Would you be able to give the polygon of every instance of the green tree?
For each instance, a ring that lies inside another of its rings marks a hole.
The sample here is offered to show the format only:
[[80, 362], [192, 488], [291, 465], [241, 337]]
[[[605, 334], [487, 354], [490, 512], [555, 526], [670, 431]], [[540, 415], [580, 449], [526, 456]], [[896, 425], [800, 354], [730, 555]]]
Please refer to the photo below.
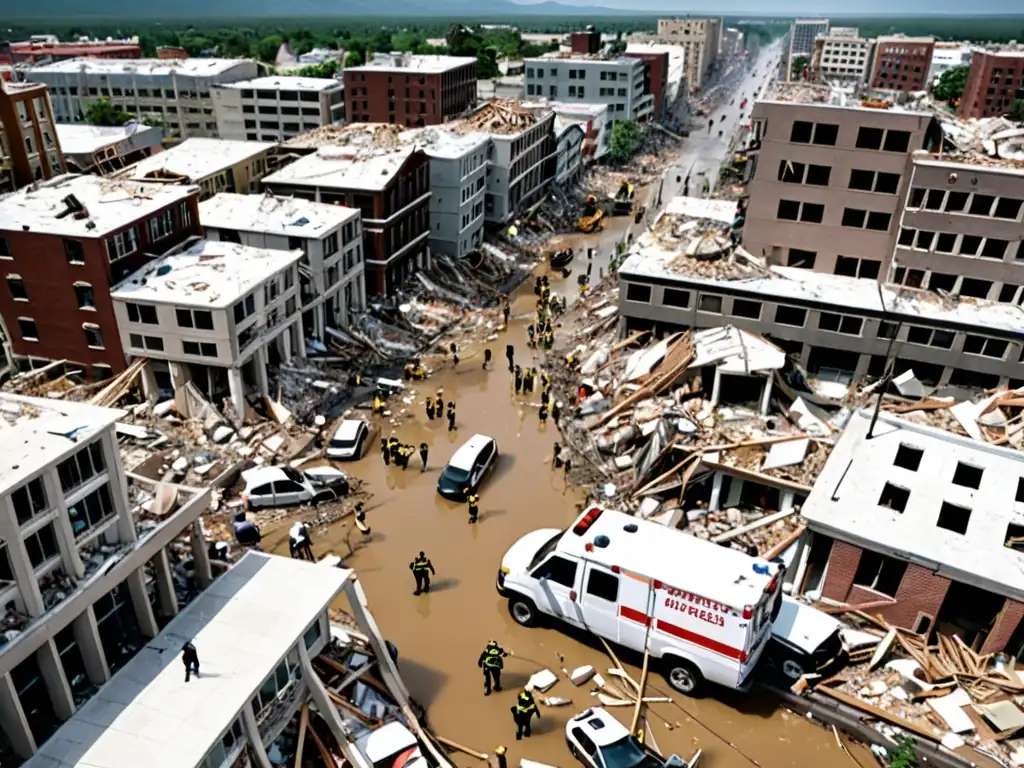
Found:
[[294, 73], [299, 76], [319, 78], [334, 78], [341, 67], [337, 61], [332, 59], [319, 64], [311, 65], [300, 69]]
[[132, 115], [113, 105], [108, 98], [101, 98], [88, 105], [84, 116], [85, 122], [91, 125], [100, 126], [121, 126], [133, 119]]
[[898, 739], [898, 747], [892, 754], [890, 758], [890, 768], [914, 768], [918, 764], [916, 758], [916, 752], [914, 744], [910, 739], [904, 738]]
[[345, 58], [345, 67], [356, 67], [364, 65], [364, 59], [362, 53], [358, 50], [353, 50], [347, 51]]
[[805, 56], [797, 56], [792, 60], [791, 72], [793, 79], [800, 80], [804, 79], [804, 73], [809, 65], [809, 59]]
[[1016, 99], [1011, 104], [1009, 110], [1009, 115], [1012, 120], [1019, 122], [1024, 122], [1024, 99]]
[[612, 130], [610, 141], [609, 154], [613, 161], [620, 163], [627, 161], [640, 148], [642, 141], [642, 135], [639, 125], [633, 120], [617, 121]]
[[933, 95], [936, 99], [947, 102], [958, 99], [962, 96], [966, 83], [970, 66], [958, 66], [945, 71], [940, 77], [939, 81], [933, 89]]
[[494, 49], [489, 49], [481, 50], [476, 54], [477, 62], [476, 77], [479, 79], [492, 79], [500, 76], [500, 70], [496, 61]]

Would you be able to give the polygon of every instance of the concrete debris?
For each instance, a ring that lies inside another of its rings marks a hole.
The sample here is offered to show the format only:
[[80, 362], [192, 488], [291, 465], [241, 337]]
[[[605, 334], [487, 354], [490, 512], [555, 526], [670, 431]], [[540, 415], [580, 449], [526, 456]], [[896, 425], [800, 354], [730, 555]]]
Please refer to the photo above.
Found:
[[593, 666], [589, 665], [585, 665], [573, 669], [569, 676], [574, 685], [580, 686], [584, 684], [594, 677], [596, 672]]
[[527, 690], [534, 691], [545, 692], [555, 685], [558, 681], [558, 677], [548, 669], [544, 669], [531, 675], [525, 687]]

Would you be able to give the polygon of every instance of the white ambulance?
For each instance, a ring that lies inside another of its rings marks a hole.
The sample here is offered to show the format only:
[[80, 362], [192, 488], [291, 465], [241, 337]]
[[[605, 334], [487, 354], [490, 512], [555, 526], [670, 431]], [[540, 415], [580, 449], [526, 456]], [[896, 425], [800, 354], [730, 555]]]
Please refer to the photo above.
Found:
[[509, 610], [516, 623], [533, 627], [543, 613], [640, 653], [648, 646], [652, 659], [660, 659], [662, 672], [671, 686], [679, 692], [695, 696], [706, 680], [739, 690], [750, 686], [748, 678], [771, 636], [772, 622], [781, 605], [783, 566], [702, 540], [685, 533], [596, 506], [584, 512], [568, 530], [542, 529], [523, 536], [505, 553], [497, 578], [497, 589], [509, 602]]

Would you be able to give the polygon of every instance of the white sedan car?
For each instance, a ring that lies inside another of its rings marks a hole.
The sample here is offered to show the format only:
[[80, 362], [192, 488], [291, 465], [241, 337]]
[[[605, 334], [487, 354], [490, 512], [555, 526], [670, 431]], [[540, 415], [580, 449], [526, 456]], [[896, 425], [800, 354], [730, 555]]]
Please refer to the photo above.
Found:
[[629, 730], [603, 708], [591, 708], [573, 717], [566, 725], [566, 737], [569, 749], [575, 758], [589, 768], [697, 768], [701, 754], [700, 749], [686, 762], [674, 754], [665, 760], [630, 735]]

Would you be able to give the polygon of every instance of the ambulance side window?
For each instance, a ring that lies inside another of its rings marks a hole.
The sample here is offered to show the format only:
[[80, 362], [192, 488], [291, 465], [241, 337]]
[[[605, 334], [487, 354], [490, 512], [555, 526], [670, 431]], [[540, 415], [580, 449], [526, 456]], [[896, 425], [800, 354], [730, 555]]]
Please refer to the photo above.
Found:
[[586, 590], [587, 594], [613, 603], [617, 601], [617, 597], [619, 582], [619, 578], [612, 574], [597, 570], [592, 568], [589, 573]]
[[584, 731], [582, 728], [574, 728], [572, 732], [573, 737], [577, 740], [580, 745], [588, 754], [593, 755], [597, 753], [596, 745]]
[[575, 584], [577, 563], [555, 555], [551, 557], [533, 572], [532, 576], [537, 579], [546, 579], [572, 589]]

